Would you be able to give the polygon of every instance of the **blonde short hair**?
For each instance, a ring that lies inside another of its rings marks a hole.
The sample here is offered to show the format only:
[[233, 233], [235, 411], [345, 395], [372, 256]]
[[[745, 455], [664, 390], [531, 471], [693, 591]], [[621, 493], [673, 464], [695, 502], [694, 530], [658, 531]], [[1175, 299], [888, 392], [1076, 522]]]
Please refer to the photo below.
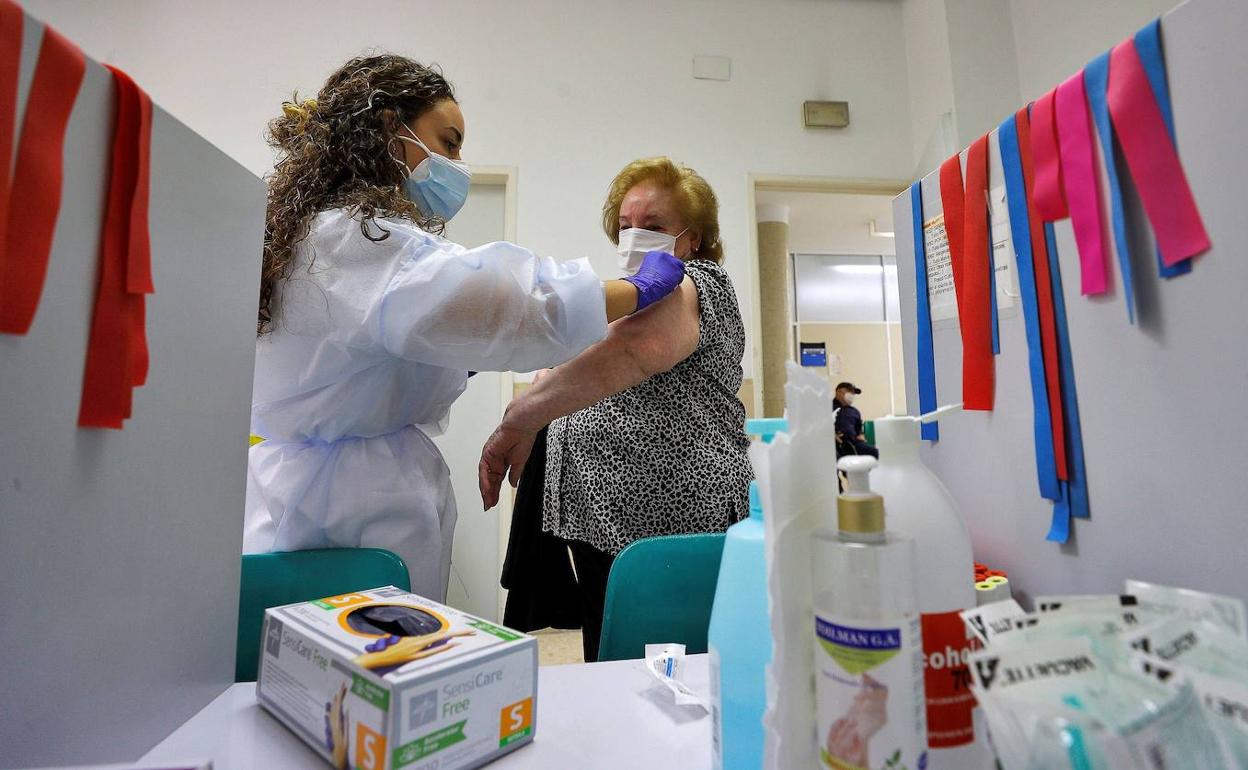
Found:
[[614, 244], [618, 242], [620, 208], [625, 197], [632, 188], [643, 182], [652, 182], [673, 193], [678, 210], [688, 226], [700, 236], [699, 247], [693, 252], [694, 258], [721, 263], [724, 257], [718, 218], [718, 203], [715, 193], [705, 179], [693, 170], [666, 157], [654, 157], [635, 160], [623, 168], [611, 183], [603, 209], [603, 230]]

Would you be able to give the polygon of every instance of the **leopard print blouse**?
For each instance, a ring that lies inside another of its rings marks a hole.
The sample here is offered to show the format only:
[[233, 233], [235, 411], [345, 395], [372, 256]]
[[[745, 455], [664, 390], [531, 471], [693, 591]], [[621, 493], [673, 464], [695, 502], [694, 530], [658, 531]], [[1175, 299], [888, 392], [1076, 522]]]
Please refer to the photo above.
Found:
[[686, 271], [698, 291], [700, 310], [700, 337], [696, 351], [672, 369], [551, 424], [548, 435], [542, 528], [565, 539], [585, 542], [613, 556], [639, 538], [680, 533], [721, 532], [748, 514], [748, 484], [754, 475], [746, 453], [750, 441], [744, 432], [745, 408], [737, 396], [741, 383], [745, 335], [735, 292], [723, 266], [702, 260], [687, 262]]

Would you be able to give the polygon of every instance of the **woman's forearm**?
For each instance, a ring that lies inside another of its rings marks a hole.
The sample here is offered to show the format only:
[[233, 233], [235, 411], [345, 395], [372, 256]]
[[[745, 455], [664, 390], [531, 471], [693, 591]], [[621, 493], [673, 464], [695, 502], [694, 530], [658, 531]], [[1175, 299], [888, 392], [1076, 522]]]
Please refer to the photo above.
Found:
[[512, 402], [503, 419], [503, 424], [529, 431], [535, 431], [555, 420], [596, 403], [606, 397], [641, 383], [649, 376], [634, 356], [609, 335], [607, 339], [591, 347], [571, 361], [553, 370]]

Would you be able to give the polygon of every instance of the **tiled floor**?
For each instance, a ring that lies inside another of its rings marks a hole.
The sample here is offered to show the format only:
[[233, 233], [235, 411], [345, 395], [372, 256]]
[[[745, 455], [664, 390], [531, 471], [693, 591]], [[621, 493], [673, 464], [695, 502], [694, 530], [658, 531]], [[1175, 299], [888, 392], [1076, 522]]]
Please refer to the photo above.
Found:
[[582, 634], [580, 630], [561, 630], [548, 628], [532, 633], [538, 639], [539, 655], [539, 666], [572, 664], [584, 662], [582, 646]]

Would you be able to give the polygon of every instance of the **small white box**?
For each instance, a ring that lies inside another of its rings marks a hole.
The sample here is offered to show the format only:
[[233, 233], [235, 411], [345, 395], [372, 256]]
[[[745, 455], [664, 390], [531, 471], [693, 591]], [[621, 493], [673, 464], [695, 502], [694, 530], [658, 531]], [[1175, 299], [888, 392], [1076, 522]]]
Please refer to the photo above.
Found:
[[535, 639], [393, 587], [386, 587], [266, 610], [257, 693], [259, 703], [339, 770], [458, 770], [477, 767], [534, 740], [538, 659]]

